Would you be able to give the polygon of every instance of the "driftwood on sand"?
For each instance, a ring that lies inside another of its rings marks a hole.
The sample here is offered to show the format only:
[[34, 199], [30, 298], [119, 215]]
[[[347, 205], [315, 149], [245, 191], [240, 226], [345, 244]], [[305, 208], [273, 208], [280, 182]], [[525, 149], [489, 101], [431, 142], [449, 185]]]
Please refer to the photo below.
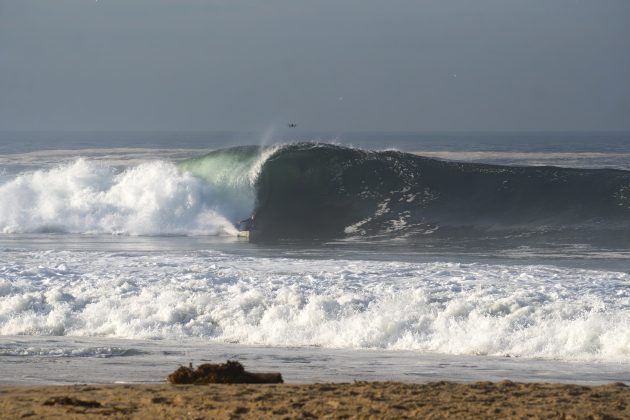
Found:
[[167, 381], [172, 384], [193, 384], [197, 385], [214, 384], [252, 384], [275, 383], [284, 383], [280, 373], [253, 373], [245, 371], [243, 365], [236, 361], [228, 361], [223, 364], [203, 364], [194, 369], [191, 363], [189, 367], [182, 366], [167, 376]]

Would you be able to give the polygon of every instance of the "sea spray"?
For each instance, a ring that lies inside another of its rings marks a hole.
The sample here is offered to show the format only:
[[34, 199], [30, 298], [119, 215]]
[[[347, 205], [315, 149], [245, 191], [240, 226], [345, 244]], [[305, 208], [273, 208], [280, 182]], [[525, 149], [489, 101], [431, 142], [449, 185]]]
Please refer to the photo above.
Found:
[[47, 170], [39, 170], [21, 174], [0, 186], [0, 231], [7, 233], [47, 232], [82, 233], [102, 233], [140, 235], [182, 234], [187, 235], [232, 235], [236, 232], [228, 216], [246, 211], [223, 201], [212, 186], [188, 173], [179, 171], [173, 164], [159, 161], [145, 163], [119, 171], [109, 166], [92, 162], [85, 159], [78, 160]]

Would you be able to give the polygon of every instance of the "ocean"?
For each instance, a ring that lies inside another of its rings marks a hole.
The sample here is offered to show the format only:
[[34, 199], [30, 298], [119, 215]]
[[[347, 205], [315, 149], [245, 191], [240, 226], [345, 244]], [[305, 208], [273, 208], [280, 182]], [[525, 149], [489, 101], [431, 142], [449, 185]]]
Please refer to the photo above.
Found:
[[[434, 381], [512, 380], [585, 383], [630, 382], [630, 133], [308, 133], [270, 130], [266, 133], [0, 132], [0, 383], [159, 382], [180, 364], [239, 359], [250, 369], [280, 371], [288, 382], [343, 382], [358, 380]], [[250, 240], [238, 236], [237, 222], [252, 217]]]

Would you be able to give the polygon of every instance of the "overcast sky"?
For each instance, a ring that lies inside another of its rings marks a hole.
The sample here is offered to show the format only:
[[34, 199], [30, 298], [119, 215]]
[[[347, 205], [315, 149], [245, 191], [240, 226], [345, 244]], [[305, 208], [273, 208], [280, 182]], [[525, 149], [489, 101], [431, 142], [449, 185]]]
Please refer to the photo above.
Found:
[[630, 0], [293, 0], [0, 0], [0, 130], [258, 130], [295, 120], [301, 129], [317, 131], [602, 130], [630, 130]]

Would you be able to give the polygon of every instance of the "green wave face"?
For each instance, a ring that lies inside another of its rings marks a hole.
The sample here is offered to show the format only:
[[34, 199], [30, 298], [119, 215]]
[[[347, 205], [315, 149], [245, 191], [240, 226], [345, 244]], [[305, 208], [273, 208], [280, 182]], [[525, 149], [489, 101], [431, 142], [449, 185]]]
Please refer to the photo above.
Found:
[[180, 170], [189, 172], [213, 186], [234, 189], [246, 187], [251, 187], [257, 174], [253, 173], [256, 169], [256, 165], [264, 150], [260, 147], [256, 146], [241, 146], [213, 151], [205, 155], [179, 162], [177, 165]]
[[253, 208], [255, 200], [255, 193], [254, 184], [262, 163], [271, 150], [257, 146], [242, 146], [216, 150], [202, 156], [178, 162], [177, 167], [183, 172], [188, 172], [206, 182], [213, 191], [214, 195], [214, 206], [225, 215], [234, 221], [240, 220], [249, 216]]

